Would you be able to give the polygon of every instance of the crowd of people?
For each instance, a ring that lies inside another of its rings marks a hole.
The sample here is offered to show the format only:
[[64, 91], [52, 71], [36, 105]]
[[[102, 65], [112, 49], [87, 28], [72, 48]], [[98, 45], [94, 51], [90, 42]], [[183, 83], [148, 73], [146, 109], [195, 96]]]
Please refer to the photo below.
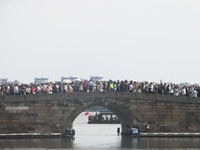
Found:
[[33, 94], [46, 93], [50, 94], [54, 93], [58, 93], [85, 92], [124, 92], [143, 93], [154, 93], [166, 95], [184, 96], [199, 97], [200, 95], [200, 87], [196, 85], [185, 86], [181, 86], [177, 84], [167, 83], [160, 83], [158, 84], [150, 82], [151, 83], [145, 82], [137, 82], [124, 80], [120, 81], [119, 80], [115, 81], [110, 80], [108, 81], [101, 81], [83, 80], [85, 81], [80, 81], [68, 83], [64, 83], [58, 82], [55, 83], [51, 82], [38, 84], [36, 85], [32, 83], [30, 84], [8, 84], [0, 85], [0, 91], [1, 95], [24, 95]]

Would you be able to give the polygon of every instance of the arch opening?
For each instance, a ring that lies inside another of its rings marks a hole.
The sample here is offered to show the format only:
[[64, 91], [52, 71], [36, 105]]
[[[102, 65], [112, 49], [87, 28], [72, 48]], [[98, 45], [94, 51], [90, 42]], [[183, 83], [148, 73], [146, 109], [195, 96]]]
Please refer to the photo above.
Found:
[[[113, 102], [108, 100], [106, 101], [97, 101], [99, 102], [89, 101], [87, 104], [79, 106], [70, 114], [70, 118], [72, 125], [72, 127], [76, 130], [74, 126], [74, 123], [78, 116], [81, 115], [83, 116], [83, 113], [87, 112], [87, 111], [92, 109], [95, 108], [100, 108], [107, 111], [112, 112], [114, 115], [115, 118], [115, 115], [118, 120], [119, 118], [118, 128], [120, 125], [121, 130], [121, 134], [124, 135], [130, 135], [130, 131], [133, 125], [130, 114], [130, 110], [125, 108], [127, 107], [126, 106], [122, 106], [122, 104], [113, 103]], [[85, 117], [85, 119], [83, 123], [88, 124], [88, 117]], [[95, 112], [93, 109], [93, 115], [95, 115], [99, 110], [100, 109], [96, 109]], [[116, 132], [114, 133], [117, 133], [117, 128], [115, 130]], [[92, 112], [88, 113], [91, 114], [91, 113]], [[106, 117], [105, 115], [104, 117]]]
[[[121, 130], [121, 123], [119, 122], [113, 122], [109, 117], [111, 117], [111, 115], [103, 115], [102, 117], [106, 117], [107, 116], [108, 118], [108, 120], [104, 119], [106, 120], [100, 122], [99, 119], [101, 116], [99, 114], [101, 113], [103, 114], [110, 113], [112, 112], [108, 109], [104, 108], [100, 106], [96, 106], [102, 108], [100, 109], [93, 109], [97, 107], [90, 107], [90, 108], [85, 110], [78, 115], [73, 122], [73, 128], [76, 132], [76, 133], [75, 137], [79, 137], [80, 138], [84, 137], [87, 138], [92, 136], [92, 137], [96, 138], [104, 136], [117, 136], [117, 128], [120, 128]], [[96, 119], [94, 120], [90, 121], [91, 117], [93, 117]], [[115, 115], [112, 116], [114, 118]]]

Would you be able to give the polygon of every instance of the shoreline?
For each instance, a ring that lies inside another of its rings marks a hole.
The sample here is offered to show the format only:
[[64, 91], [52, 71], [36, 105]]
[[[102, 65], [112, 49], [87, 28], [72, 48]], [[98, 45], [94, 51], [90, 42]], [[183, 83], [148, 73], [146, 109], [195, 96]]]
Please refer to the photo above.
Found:
[[30, 139], [49, 138], [62, 138], [62, 134], [60, 133], [52, 133], [48, 134], [34, 133], [13, 133], [11, 134], [0, 134], [0, 139], [27, 139], [25, 138]]
[[180, 137], [197, 137], [195, 138], [200, 137], [200, 133], [189, 133], [185, 132], [175, 133], [162, 132], [156, 133], [147, 133], [142, 132], [137, 136], [142, 137], [175, 137], [173, 138]]
[[[75, 136], [68, 136], [62, 137], [64, 136], [60, 133], [40, 134], [42, 133], [14, 133], [12, 134], [0, 134], [0, 139], [28, 139], [51, 138], [72, 138]], [[198, 138], [200, 137], [200, 133], [168, 133], [164, 132], [156, 133], [150, 133], [142, 132], [138, 135], [130, 135], [130, 137], [136, 137], [140, 138], [147, 137], [151, 138], [155, 137], [177, 138], [181, 137], [182, 138]]]

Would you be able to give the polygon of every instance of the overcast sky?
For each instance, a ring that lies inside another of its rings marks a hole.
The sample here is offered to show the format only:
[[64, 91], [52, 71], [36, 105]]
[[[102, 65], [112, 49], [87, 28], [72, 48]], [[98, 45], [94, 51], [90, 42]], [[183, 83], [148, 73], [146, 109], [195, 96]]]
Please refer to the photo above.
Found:
[[0, 78], [8, 78], [9, 81], [17, 80], [28, 83], [33, 82], [35, 77], [46, 77], [53, 81], [59, 81], [61, 76], [75, 76], [88, 79], [92, 75], [103, 76], [105, 80], [113, 79], [114, 80], [132, 80], [136, 81], [171, 82], [177, 83], [181, 82], [200, 83], [199, 57], [200, 57], [200, 0], [96, 0], [0, 0], [0, 54], [1, 58], [0, 67]]

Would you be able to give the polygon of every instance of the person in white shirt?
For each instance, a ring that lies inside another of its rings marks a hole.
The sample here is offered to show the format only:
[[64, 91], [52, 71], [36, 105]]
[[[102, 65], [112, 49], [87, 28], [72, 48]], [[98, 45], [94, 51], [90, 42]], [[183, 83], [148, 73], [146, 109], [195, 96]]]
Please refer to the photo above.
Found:
[[14, 94], [17, 95], [18, 95], [19, 91], [19, 89], [17, 85], [15, 85], [14, 88]]
[[186, 88], [184, 86], [182, 89], [182, 95], [185, 96], [186, 94]]
[[197, 97], [198, 93], [195, 88], [192, 94], [192, 97]]

